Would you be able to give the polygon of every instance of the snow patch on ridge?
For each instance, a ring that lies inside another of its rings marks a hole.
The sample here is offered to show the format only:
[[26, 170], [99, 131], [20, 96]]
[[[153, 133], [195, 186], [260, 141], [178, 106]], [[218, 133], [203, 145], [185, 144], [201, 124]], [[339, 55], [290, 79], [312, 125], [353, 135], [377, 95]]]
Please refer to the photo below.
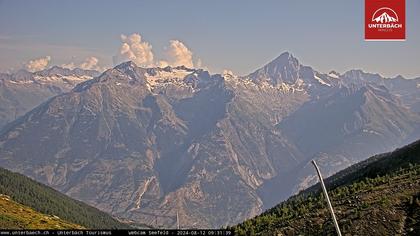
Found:
[[185, 69], [171, 68], [153, 68], [144, 74], [145, 78], [146, 78], [147, 86], [151, 91], [155, 89], [160, 87], [164, 87], [170, 85], [175, 85], [183, 87], [192, 87], [183, 80], [188, 76], [190, 75], [193, 76], [198, 76], [197, 73], [190, 70]]
[[316, 75], [314, 75], [314, 77], [320, 84], [325, 85], [331, 87], [331, 85], [327, 83], [319, 77]]
[[39, 82], [43, 83], [58, 82], [67, 81], [71, 82], [76, 83], [82, 82], [93, 78], [90, 76], [68, 76], [54, 75], [52, 76], [34, 76], [34, 79]]
[[334, 73], [335, 72], [331, 72], [327, 75], [330, 77], [335, 79], [339, 79], [339, 78], [338, 74]]

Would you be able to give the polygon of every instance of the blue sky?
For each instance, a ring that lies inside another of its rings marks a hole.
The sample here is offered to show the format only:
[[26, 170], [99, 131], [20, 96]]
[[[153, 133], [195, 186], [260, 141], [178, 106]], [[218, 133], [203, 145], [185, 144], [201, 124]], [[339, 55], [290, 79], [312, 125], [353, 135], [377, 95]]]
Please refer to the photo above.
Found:
[[220, 72], [224, 69], [229, 69], [240, 75], [247, 74], [270, 61], [285, 51], [289, 51], [303, 63], [309, 65], [322, 72], [333, 70], [343, 72], [350, 69], [357, 68], [391, 77], [400, 74], [409, 78], [420, 76], [420, 0], [407, 0], [407, 42], [364, 42], [363, 17], [364, 1], [325, 0], [255, 1], [198, 1], [194, 0], [160, 1], [84, 1], [0, 0], [0, 70], [21, 68], [23, 64], [35, 58], [51, 56], [50, 66], [70, 63], [81, 64], [85, 58], [93, 56], [98, 58], [100, 66], [113, 66], [112, 57], [119, 53], [122, 42], [120, 38], [121, 34], [139, 33], [144, 41], [152, 45], [153, 56], [157, 59], [165, 58], [171, 40], [180, 40], [192, 52], [194, 61], [201, 60], [203, 65], [213, 72]]

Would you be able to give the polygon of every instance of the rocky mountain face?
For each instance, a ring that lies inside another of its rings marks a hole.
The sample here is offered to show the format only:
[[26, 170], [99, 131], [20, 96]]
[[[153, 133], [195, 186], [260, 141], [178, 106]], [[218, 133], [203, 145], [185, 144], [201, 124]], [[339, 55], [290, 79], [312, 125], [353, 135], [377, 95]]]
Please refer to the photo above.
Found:
[[0, 129], [9, 122], [24, 114], [48, 99], [54, 96], [71, 90], [76, 84], [91, 79], [100, 72], [80, 69], [69, 70], [55, 66], [45, 70], [32, 73], [25, 70], [20, 70], [12, 74], [0, 74]]
[[398, 97], [402, 103], [416, 113], [420, 113], [420, 95], [419, 91], [420, 87], [420, 78], [406, 79], [401, 76], [398, 76], [394, 78], [384, 78], [377, 74], [367, 73], [360, 70], [352, 70], [345, 73], [341, 76], [343, 79], [343, 83], [347, 85], [352, 84], [364, 85], [368, 83], [372, 83], [384, 86], [394, 95]]
[[[376, 153], [388, 151], [413, 140], [412, 136], [419, 136], [418, 124], [419, 116], [400, 104], [396, 98], [387, 92], [386, 88], [369, 85], [361, 87], [357, 86], [343, 87], [329, 95], [306, 103], [291, 115], [285, 118], [276, 128], [282, 131], [285, 138], [295, 145], [302, 153], [305, 159], [300, 165], [284, 175], [277, 176], [261, 186], [260, 190], [267, 206], [274, 204], [276, 200], [286, 198], [292, 194], [313, 184], [316, 180], [316, 176], [310, 163], [311, 159], [317, 159], [323, 167], [325, 176], [333, 174], [337, 171]], [[276, 186], [290, 191], [277, 191]]]
[[412, 96], [415, 92], [402, 93], [404, 85], [393, 86], [351, 76], [347, 72], [343, 75], [336, 73], [323, 74], [303, 65], [289, 53], [285, 53], [262, 68], [247, 76], [213, 75], [204, 70], [181, 67], [141, 68], [130, 62], [124, 63], [93, 79], [81, 83], [69, 92], [52, 98], [4, 129], [0, 135], [0, 165], [20, 172], [118, 217], [153, 226], [175, 227], [177, 212], [182, 227], [216, 227], [236, 223], [255, 215], [313, 182], [313, 174], [307, 167], [311, 158], [317, 158], [322, 168], [331, 174], [374, 153], [387, 151], [420, 136], [420, 116], [404, 102], [405, 96]]

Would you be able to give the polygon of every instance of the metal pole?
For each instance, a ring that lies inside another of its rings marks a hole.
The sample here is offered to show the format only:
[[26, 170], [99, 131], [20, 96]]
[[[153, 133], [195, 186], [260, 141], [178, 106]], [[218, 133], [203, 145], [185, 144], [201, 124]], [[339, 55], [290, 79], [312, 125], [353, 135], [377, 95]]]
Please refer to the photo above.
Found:
[[330, 211], [333, 221], [336, 231], [338, 236], [341, 236], [341, 232], [335, 216], [335, 214], [331, 203], [325, 186], [321, 173], [315, 161], [316, 160], [312, 160], [312, 164], [313, 164], [317, 172], [321, 185], [322, 188], [328, 204], [328, 207]]
[[179, 215], [177, 210], [176, 221], [177, 219], [177, 229], [179, 230], [180, 229], [179, 220]]

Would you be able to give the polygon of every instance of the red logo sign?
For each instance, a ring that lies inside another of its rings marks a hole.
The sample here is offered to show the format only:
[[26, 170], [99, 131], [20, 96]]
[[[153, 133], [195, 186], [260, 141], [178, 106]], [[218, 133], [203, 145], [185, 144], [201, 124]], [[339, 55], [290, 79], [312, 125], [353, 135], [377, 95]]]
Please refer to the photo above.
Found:
[[392, 41], [395, 40], [406, 40], [405, 33], [405, 0], [365, 0], [365, 40], [379, 40], [377, 41], [388, 40]]

